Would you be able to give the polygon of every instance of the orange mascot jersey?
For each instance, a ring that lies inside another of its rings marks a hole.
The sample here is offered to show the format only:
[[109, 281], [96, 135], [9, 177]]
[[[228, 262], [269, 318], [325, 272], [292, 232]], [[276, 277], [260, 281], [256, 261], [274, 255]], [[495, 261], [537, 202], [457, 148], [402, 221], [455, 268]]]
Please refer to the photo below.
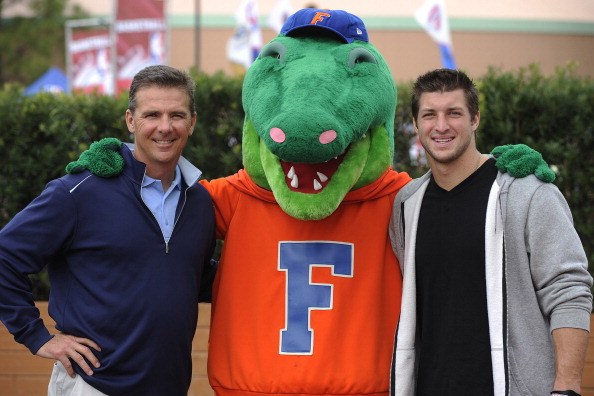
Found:
[[410, 180], [409, 175], [389, 170], [372, 184], [348, 193], [338, 209], [324, 220], [309, 221], [297, 220], [284, 213], [270, 192], [257, 186], [243, 170], [229, 177], [201, 183], [210, 191], [216, 207], [218, 236], [225, 240], [214, 288], [208, 363], [209, 381], [218, 396], [384, 395], [388, 393], [391, 361], [396, 323], [399, 317], [402, 281], [398, 263], [390, 245], [388, 226], [394, 198], [399, 189]]

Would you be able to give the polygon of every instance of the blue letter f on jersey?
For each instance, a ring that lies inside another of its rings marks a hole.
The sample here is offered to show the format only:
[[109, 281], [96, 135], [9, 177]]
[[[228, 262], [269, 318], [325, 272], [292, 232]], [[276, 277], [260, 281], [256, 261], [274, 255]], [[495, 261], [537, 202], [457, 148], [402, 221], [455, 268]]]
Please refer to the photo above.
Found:
[[330, 267], [334, 276], [352, 277], [353, 273], [353, 259], [354, 251], [352, 244], [336, 242], [314, 241], [310, 242], [279, 242], [279, 270], [286, 272], [286, 310], [285, 329], [281, 330], [280, 341], [280, 354], [313, 354], [313, 338], [314, 332], [310, 325], [310, 310], [327, 310], [332, 308], [333, 298], [333, 285], [312, 283], [311, 279], [312, 267]]

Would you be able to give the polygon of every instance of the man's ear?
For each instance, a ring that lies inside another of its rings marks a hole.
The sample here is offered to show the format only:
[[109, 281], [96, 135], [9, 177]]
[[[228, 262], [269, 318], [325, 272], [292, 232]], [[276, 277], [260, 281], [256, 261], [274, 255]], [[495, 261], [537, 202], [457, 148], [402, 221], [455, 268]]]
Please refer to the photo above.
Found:
[[125, 118], [127, 126], [128, 129], [130, 133], [135, 133], [134, 128], [133, 115], [130, 109], [127, 109], [125, 114]]
[[475, 133], [478, 128], [480, 121], [480, 112], [477, 112], [473, 119], [471, 123], [473, 127], [473, 130]]
[[191, 137], [194, 132], [195, 127], [197, 122], [197, 114], [195, 111], [192, 116], [191, 127], [189, 133], [189, 137], [190, 135]]

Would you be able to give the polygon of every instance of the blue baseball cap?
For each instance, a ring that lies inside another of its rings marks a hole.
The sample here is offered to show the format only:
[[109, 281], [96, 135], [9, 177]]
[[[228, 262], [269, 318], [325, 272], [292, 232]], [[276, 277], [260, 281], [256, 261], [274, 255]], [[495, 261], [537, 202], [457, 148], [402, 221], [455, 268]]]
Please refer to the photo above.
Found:
[[339, 36], [344, 42], [351, 43], [355, 40], [369, 42], [367, 31], [363, 22], [360, 18], [343, 10], [335, 10], [306, 8], [300, 10], [289, 16], [282, 28], [280, 34], [287, 36], [291, 36], [291, 34], [303, 29], [322, 28], [332, 32]]

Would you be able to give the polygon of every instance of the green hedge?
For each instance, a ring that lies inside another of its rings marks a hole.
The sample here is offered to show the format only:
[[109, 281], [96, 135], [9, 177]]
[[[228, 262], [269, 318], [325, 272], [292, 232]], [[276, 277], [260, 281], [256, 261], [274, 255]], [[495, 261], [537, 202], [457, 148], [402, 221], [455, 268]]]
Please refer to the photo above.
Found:
[[551, 76], [544, 76], [537, 66], [531, 66], [512, 73], [492, 69], [480, 80], [481, 104], [481, 123], [478, 132], [478, 143], [483, 151], [488, 151], [496, 145], [515, 143], [524, 143], [538, 150], [556, 172], [557, 176], [555, 183], [566, 198], [571, 208], [576, 228], [584, 245], [590, 264], [590, 272], [593, 273], [594, 252], [594, 154], [594, 80], [577, 76], [575, 64], [559, 69]]
[[[594, 109], [594, 83], [589, 79], [577, 76], [572, 65], [561, 69], [551, 76], [543, 76], [537, 67], [533, 66], [514, 72], [504, 72], [492, 69], [478, 81], [481, 92], [481, 126], [478, 132], [479, 148], [488, 153], [494, 146], [512, 143], [525, 143], [538, 150], [558, 172], [557, 184], [571, 205], [576, 225], [590, 259], [594, 259], [594, 210], [591, 206], [594, 188], [593, 143]], [[125, 141], [131, 140], [123, 120], [128, 98], [87, 95], [61, 95], [43, 94], [27, 97], [22, 95], [22, 88], [9, 85], [0, 90], [0, 157], [3, 163], [0, 181], [0, 226], [4, 225], [36, 196], [48, 181], [64, 174], [64, 166], [74, 159], [94, 141], [111, 135]], [[208, 75], [192, 72], [197, 83], [196, 98], [198, 117], [196, 130], [183, 154], [199, 167], [208, 179], [231, 174], [241, 167], [241, 133], [244, 115], [241, 105], [241, 78], [222, 74]], [[408, 154], [408, 144], [412, 137], [410, 133], [410, 83], [401, 83], [399, 87], [398, 104], [395, 125], [395, 157], [394, 168], [418, 176], [427, 170], [421, 166], [412, 166]], [[34, 279], [37, 298], [47, 298], [47, 275], [42, 274]]]

